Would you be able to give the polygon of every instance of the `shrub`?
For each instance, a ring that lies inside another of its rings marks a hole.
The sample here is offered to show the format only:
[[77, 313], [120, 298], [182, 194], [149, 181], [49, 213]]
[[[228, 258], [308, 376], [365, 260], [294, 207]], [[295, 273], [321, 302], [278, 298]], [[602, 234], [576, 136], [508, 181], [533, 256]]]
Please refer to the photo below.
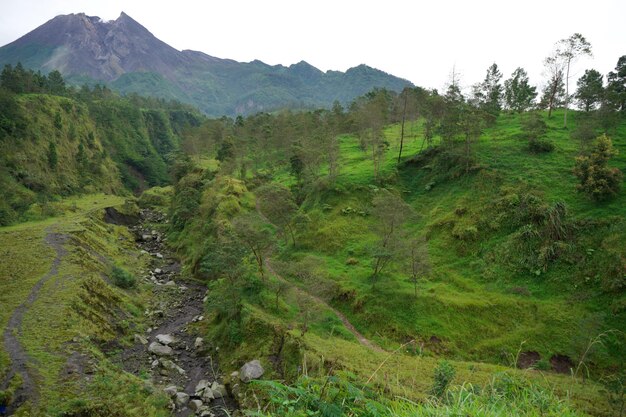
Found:
[[619, 192], [623, 175], [621, 171], [617, 168], [611, 168], [607, 166], [609, 160], [619, 152], [613, 148], [611, 140], [605, 134], [596, 139], [596, 143], [594, 148], [590, 154], [577, 157], [573, 172], [580, 182], [577, 186], [578, 190], [587, 194], [597, 201], [606, 199], [615, 195]]
[[455, 371], [453, 367], [448, 361], [442, 360], [438, 364], [434, 371], [434, 378], [433, 385], [430, 391], [430, 394], [437, 398], [442, 399], [445, 395], [455, 375]]
[[553, 143], [548, 141], [544, 139], [531, 139], [528, 146], [530, 153], [545, 153], [553, 151], [555, 147]]
[[115, 286], [125, 289], [129, 289], [135, 287], [136, 283], [136, 278], [132, 274], [125, 270], [119, 267], [113, 266], [111, 273], [111, 277]]

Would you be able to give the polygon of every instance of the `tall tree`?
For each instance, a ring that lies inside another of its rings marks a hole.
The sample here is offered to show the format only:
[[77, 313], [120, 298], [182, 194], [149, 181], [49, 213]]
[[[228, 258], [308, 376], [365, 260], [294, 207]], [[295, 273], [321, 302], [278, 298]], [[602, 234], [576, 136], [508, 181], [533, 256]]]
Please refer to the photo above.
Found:
[[402, 253], [402, 245], [404, 236], [402, 234], [402, 226], [409, 218], [412, 213], [411, 207], [404, 202], [400, 197], [387, 190], [381, 189], [374, 199], [372, 212], [375, 222], [372, 229], [377, 236], [377, 241], [373, 248], [372, 254], [373, 258], [372, 286], [374, 287], [385, 267], [395, 259]]
[[603, 77], [596, 69], [585, 70], [584, 75], [578, 80], [577, 85], [576, 99], [578, 100], [579, 106], [587, 112], [595, 108], [595, 106], [601, 102], [604, 96]]
[[592, 56], [591, 44], [579, 33], [575, 33], [568, 38], [560, 40], [557, 45], [558, 54], [563, 60], [566, 71], [565, 82], [566, 90], [564, 120], [564, 127], [567, 128], [567, 112], [569, 105], [569, 85], [570, 69], [571, 65], [578, 57], [586, 55], [588, 56]]
[[540, 101], [540, 108], [548, 108], [548, 118], [551, 118], [553, 110], [557, 107], [564, 104], [565, 99], [564, 78], [563, 65], [562, 61], [556, 53], [555, 53], [544, 60], [545, 73], [548, 75], [548, 82], [544, 88], [541, 100]]
[[485, 78], [482, 83], [477, 84], [473, 87], [474, 103], [480, 109], [487, 114], [490, 122], [494, 122], [501, 110], [501, 104], [503, 93], [503, 88], [501, 84], [502, 74], [499, 70], [497, 64], [493, 63], [487, 70]]
[[536, 87], [530, 85], [528, 76], [526, 72], [523, 68], [519, 67], [512, 73], [511, 78], [505, 81], [505, 100], [508, 108], [520, 113], [532, 107], [533, 102], [537, 95]]
[[622, 112], [626, 112], [626, 55], [624, 55], [619, 58], [614, 72], [613, 71], [609, 73], [607, 78], [608, 82], [607, 89], [607, 98], [614, 108]]
[[280, 233], [286, 237], [290, 236], [294, 247], [296, 244], [296, 236], [295, 238], [296, 229], [303, 219], [299, 212], [291, 191], [287, 188], [280, 184], [270, 183], [259, 188], [257, 192], [259, 211], [271, 222], [279, 228]]
[[268, 226], [258, 214], [254, 213], [250, 213], [237, 216], [232, 222], [234, 233], [242, 245], [246, 246], [253, 255], [262, 279], [265, 279], [265, 256], [274, 243], [273, 235]]
[[404, 267], [409, 276], [410, 281], [414, 284], [414, 295], [416, 299], [418, 295], [418, 286], [419, 282], [427, 277], [431, 269], [430, 264], [426, 240], [420, 237], [409, 238], [404, 248], [405, 252], [403, 258], [405, 261]]

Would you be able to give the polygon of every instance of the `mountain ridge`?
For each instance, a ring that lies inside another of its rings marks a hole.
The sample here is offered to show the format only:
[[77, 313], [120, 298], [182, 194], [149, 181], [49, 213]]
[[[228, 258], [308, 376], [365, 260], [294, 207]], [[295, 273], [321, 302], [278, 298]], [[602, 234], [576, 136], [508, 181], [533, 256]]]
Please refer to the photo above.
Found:
[[25, 67], [44, 72], [58, 70], [73, 84], [86, 84], [106, 83], [122, 93], [136, 93], [181, 101], [196, 106], [209, 116], [244, 114], [288, 108], [330, 107], [335, 100], [345, 104], [376, 87], [399, 91], [413, 83], [363, 64], [344, 71], [323, 71], [304, 61], [286, 66], [281, 64], [271, 65], [256, 59], [246, 63], [212, 56], [203, 52], [186, 49], [179, 51], [156, 37], [145, 27], [122, 11], [117, 19], [108, 21], [81, 13], [57, 16], [14, 41], [0, 48], [0, 65], [23, 63]]

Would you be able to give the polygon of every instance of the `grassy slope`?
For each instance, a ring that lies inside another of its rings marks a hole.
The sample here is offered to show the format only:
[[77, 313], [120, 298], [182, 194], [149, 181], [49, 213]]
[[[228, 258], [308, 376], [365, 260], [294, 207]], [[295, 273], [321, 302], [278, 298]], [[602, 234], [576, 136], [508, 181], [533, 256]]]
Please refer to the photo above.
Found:
[[[597, 282], [583, 283], [568, 280], [575, 272], [571, 266], [557, 262], [540, 276], [511, 269], [506, 263], [495, 259], [511, 232], [503, 229], [479, 230], [478, 238], [465, 241], [454, 236], [456, 231], [482, 224], [490, 214], [486, 208], [506, 190], [532, 189], [541, 194], [546, 202], [564, 201], [575, 219], [586, 217], [624, 216], [624, 193], [608, 203], [596, 204], [575, 191], [576, 180], [571, 172], [578, 145], [569, 138], [569, 132], [559, 128], [563, 116], [559, 112], [549, 121], [548, 138], [556, 144], [556, 150], [550, 154], [532, 155], [525, 150], [526, 141], [519, 139], [520, 121], [517, 115], [503, 115], [496, 126], [486, 130], [475, 147], [477, 162], [484, 168], [475, 174], [453, 178], [409, 165], [396, 174], [398, 126], [391, 126], [385, 132], [390, 143], [382, 171], [421, 217], [409, 227], [414, 234], [428, 236], [433, 273], [429, 280], [420, 283], [417, 299], [413, 295], [413, 286], [397, 268], [390, 268], [374, 291], [369, 280], [371, 272], [368, 247], [375, 241], [369, 227], [373, 220], [366, 214], [376, 190], [371, 160], [360, 149], [356, 137], [342, 137], [341, 173], [333, 188], [305, 203], [311, 222], [298, 248], [285, 248], [274, 266], [281, 275], [343, 311], [361, 332], [387, 349], [395, 350], [402, 341], [416, 339], [418, 347], [388, 363], [383, 375], [374, 380], [383, 385], [393, 385], [392, 392], [414, 398], [424, 396], [435, 361], [430, 357], [444, 355], [458, 360], [485, 361], [509, 365], [515, 362], [516, 351], [538, 351], [542, 356], [541, 366], [549, 368], [549, 357], [555, 354], [567, 355], [576, 363], [591, 339], [604, 329], [623, 329], [623, 313], [612, 314], [608, 307], [620, 301], [593, 290]], [[326, 360], [367, 378], [385, 356], [363, 350], [331, 314], [321, 306], [304, 306], [289, 291], [283, 298], [286, 305], [277, 310], [261, 294], [253, 300], [251, 323], [286, 328], [302, 325], [303, 310], [307, 312], [309, 332], [302, 337], [295, 335], [296, 344]], [[568, 391], [582, 409], [597, 415], [610, 414], [596, 384], [581, 385], [570, 378], [549, 374], [543, 376], [530, 372], [565, 396]], [[623, 352], [606, 340], [604, 345], [595, 345], [586, 361], [591, 361], [602, 368], [618, 366]], [[482, 384], [497, 369], [489, 366], [456, 362], [457, 369], [485, 369], [484, 373], [472, 371], [458, 379]], [[422, 147], [420, 124], [410, 125], [404, 156], [414, 154]], [[624, 150], [626, 126], [622, 124], [613, 135], [615, 146]], [[259, 342], [240, 350], [241, 357], [259, 356]], [[274, 179], [290, 186], [294, 181], [286, 173], [279, 173]], [[622, 153], [613, 163], [623, 169], [626, 165], [626, 153]], [[275, 344], [268, 342], [260, 351], [267, 355], [274, 353]], [[458, 208], [467, 214], [458, 218], [454, 211]], [[311, 279], [302, 279], [302, 271], [310, 272]], [[575, 127], [576, 117], [572, 117], [570, 129]]]
[[[0, 297], [3, 307], [0, 311], [0, 328], [3, 332], [14, 309], [26, 299], [32, 287], [49, 269], [56, 252], [42, 240], [49, 233], [60, 233], [70, 236], [64, 246], [68, 253], [61, 259], [58, 274], [45, 283], [35, 301], [25, 313], [19, 338], [29, 357], [36, 363], [37, 385], [40, 397], [36, 412], [28, 403], [22, 407], [20, 415], [43, 412], [54, 415], [81, 401], [96, 407], [113, 400], [114, 408], [122, 404], [130, 415], [140, 409], [143, 415], [157, 415], [163, 408], [162, 398], [141, 391], [142, 381], [119, 372], [100, 352], [100, 346], [109, 341], [118, 339], [139, 326], [143, 304], [149, 295], [143, 289], [133, 290], [128, 294], [109, 285], [105, 279], [111, 264], [121, 265], [136, 273], [143, 265], [143, 259], [133, 257], [133, 239], [124, 228], [106, 224], [102, 220], [103, 207], [121, 206], [124, 201], [121, 197], [94, 194], [86, 197], [69, 199], [57, 204], [57, 210], [65, 214], [44, 220], [0, 228], [0, 284], [5, 290]], [[4, 376], [9, 367], [9, 360], [0, 340], [0, 376]], [[92, 369], [88, 375], [68, 373], [71, 355], [83, 369]]]

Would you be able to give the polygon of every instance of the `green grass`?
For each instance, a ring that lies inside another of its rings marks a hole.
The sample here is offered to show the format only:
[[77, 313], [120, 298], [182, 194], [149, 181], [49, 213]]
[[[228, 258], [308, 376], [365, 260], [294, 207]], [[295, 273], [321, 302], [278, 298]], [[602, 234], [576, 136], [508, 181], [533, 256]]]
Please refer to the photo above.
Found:
[[[122, 374], [100, 353], [99, 346], [109, 341], [116, 340], [133, 331], [142, 331], [141, 312], [152, 294], [141, 286], [129, 292], [116, 289], [104, 279], [113, 264], [122, 265], [130, 271], [137, 272], [145, 267], [145, 258], [132, 256], [136, 250], [133, 238], [125, 228], [103, 223], [103, 208], [113, 206], [123, 209], [124, 199], [116, 196], [91, 195], [60, 201], [59, 216], [12, 226], [0, 228], [0, 284], [5, 290], [0, 297], [0, 327], [3, 332], [14, 309], [26, 299], [32, 287], [50, 268], [56, 252], [44, 242], [45, 235], [52, 232], [67, 235], [68, 239], [64, 245], [67, 253], [61, 260], [57, 274], [49, 279], [40, 290], [36, 299], [25, 312], [19, 339], [32, 362], [36, 363], [37, 385], [40, 397], [35, 410], [56, 415], [69, 407], [81, 408], [75, 401], [90, 397], [89, 407], [112, 408], [107, 402], [114, 396], [126, 398], [128, 411], [142, 402], [146, 408], [146, 415], [164, 415], [162, 400], [158, 394], [152, 397], [150, 392], [121, 392], [113, 386], [144, 386], [136, 377]], [[68, 378], [65, 371], [68, 357], [74, 352], [96, 370], [93, 383], [87, 383], [81, 376]], [[0, 375], [4, 375], [9, 365], [9, 358], [0, 343]], [[30, 410], [34, 405], [27, 402], [22, 411]], [[109, 399], [104, 392], [110, 392]]]

